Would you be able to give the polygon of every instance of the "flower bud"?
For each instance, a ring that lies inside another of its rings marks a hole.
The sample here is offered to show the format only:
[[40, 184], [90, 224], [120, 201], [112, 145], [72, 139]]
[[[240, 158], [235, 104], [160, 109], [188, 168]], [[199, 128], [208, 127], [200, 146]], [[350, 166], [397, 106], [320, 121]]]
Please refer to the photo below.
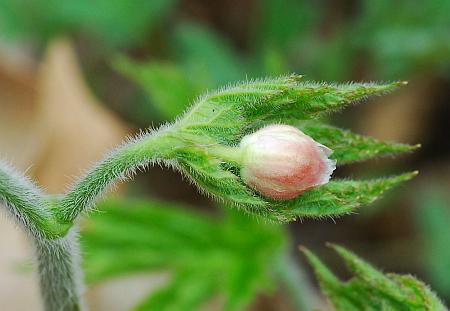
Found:
[[287, 125], [270, 125], [244, 137], [239, 145], [242, 151], [241, 166], [241, 177], [247, 185], [256, 190], [265, 196], [277, 200], [286, 200], [294, 198], [305, 191], [328, 182], [335, 167], [335, 161], [327, 158], [333, 152], [324, 145], [318, 143], [298, 129]]

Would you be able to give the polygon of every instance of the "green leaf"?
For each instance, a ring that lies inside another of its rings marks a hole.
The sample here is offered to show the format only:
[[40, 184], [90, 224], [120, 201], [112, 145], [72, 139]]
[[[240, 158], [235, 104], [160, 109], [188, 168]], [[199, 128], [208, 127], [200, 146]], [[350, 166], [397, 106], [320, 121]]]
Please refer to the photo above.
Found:
[[267, 269], [263, 261], [249, 260], [247, 261], [243, 261], [233, 266], [230, 272], [230, 276], [224, 285], [225, 293], [223, 310], [241, 310], [252, 301], [257, 294], [260, 287], [266, 288], [269, 286], [268, 281], [264, 273], [264, 269]]
[[303, 122], [298, 127], [306, 134], [322, 144], [333, 150], [331, 157], [336, 160], [338, 165], [357, 161], [361, 161], [381, 156], [393, 155], [397, 153], [412, 152], [421, 146], [419, 145], [411, 146], [411, 145], [380, 141], [371, 137], [363, 136], [352, 133], [352, 132], [318, 122]]
[[401, 310], [424, 310], [443, 311], [447, 309], [430, 289], [420, 281], [408, 275], [384, 274], [378, 271], [373, 267], [357, 256], [344, 248], [336, 245], [331, 246], [345, 262], [348, 267], [354, 276], [350, 280], [345, 282], [341, 281], [310, 251], [302, 246], [301, 249], [314, 269], [322, 289], [329, 299], [337, 311], [382, 310], [390, 311]]
[[85, 268], [89, 282], [97, 282], [128, 273], [148, 271], [168, 271], [172, 275], [168, 283], [141, 303], [137, 310], [197, 310], [199, 306], [217, 296], [224, 297], [224, 310], [240, 310], [250, 303], [258, 293], [265, 291], [270, 287], [274, 264], [283, 248], [285, 242], [283, 233], [279, 227], [267, 224], [257, 219], [250, 219], [239, 213], [231, 212], [224, 218], [218, 219], [204, 216], [181, 208], [177, 205], [155, 201], [123, 200], [109, 200], [99, 204], [99, 208], [106, 212], [94, 215], [85, 223], [81, 240], [83, 251], [86, 255]]
[[215, 292], [216, 288], [213, 280], [210, 275], [206, 275], [200, 271], [188, 271], [190, 272], [180, 273], [173, 278], [168, 285], [152, 294], [143, 302], [134, 309], [137, 311], [151, 311], [156, 310], [167, 311], [178, 310], [183, 311], [198, 310], [200, 306], [207, 302]]

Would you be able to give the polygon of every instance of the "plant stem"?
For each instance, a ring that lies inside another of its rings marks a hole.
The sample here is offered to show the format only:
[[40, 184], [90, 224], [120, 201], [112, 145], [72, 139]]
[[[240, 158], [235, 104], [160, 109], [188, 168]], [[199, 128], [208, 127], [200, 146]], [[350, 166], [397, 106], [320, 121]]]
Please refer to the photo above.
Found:
[[[64, 230], [73, 223], [81, 212], [86, 210], [95, 203], [95, 199], [109, 186], [116, 180], [125, 178], [136, 170], [162, 157], [168, 152], [172, 151], [177, 146], [171, 139], [171, 135], [167, 135], [163, 132], [153, 133], [143, 136], [124, 145], [108, 156], [94, 168], [65, 196], [60, 199], [46, 201], [56, 218], [57, 229]], [[85, 311], [86, 308], [82, 300], [82, 289], [81, 270], [79, 266], [79, 247], [76, 227], [74, 227], [65, 235], [63, 230], [60, 237], [52, 239], [34, 235], [40, 280], [40, 287], [46, 311]]]
[[162, 130], [144, 135], [121, 146], [110, 154], [90, 171], [62, 198], [56, 211], [57, 216], [61, 223], [71, 223], [78, 217], [80, 213], [85, 212], [94, 205], [97, 198], [108, 188], [118, 180], [126, 180], [138, 170], [144, 168], [153, 162], [170, 158], [168, 155], [179, 147], [180, 142], [168, 131]]
[[82, 289], [81, 270], [79, 266], [79, 250], [77, 228], [73, 227], [66, 236], [56, 239], [36, 239], [35, 244], [38, 267], [41, 294], [44, 301], [45, 311], [86, 311], [82, 297]]
[[312, 285], [308, 281], [303, 270], [298, 261], [294, 259], [292, 254], [286, 249], [280, 257], [276, 267], [279, 280], [283, 286], [287, 293], [295, 310], [311, 310], [312, 306], [316, 305], [317, 297], [318, 296]]

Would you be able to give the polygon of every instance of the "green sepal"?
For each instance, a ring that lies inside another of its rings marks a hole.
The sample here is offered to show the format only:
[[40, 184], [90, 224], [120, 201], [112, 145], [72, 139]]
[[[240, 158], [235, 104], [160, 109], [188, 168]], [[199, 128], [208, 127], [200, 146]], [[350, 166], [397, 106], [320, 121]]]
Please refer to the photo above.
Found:
[[211, 195], [220, 201], [234, 204], [245, 207], [259, 207], [263, 208], [266, 202], [253, 192], [240, 180], [238, 176], [227, 170], [222, 165], [223, 161], [209, 157], [200, 150], [190, 153], [181, 151], [178, 155], [178, 161], [179, 165], [186, 174], [198, 187], [202, 191], [207, 195]]
[[291, 221], [303, 217], [313, 217], [317, 218], [326, 217], [335, 217], [349, 214], [356, 211], [359, 206], [370, 204], [378, 198], [385, 192], [395, 186], [414, 177], [418, 172], [413, 172], [391, 177], [368, 180], [333, 180], [326, 184], [317, 188], [307, 191], [295, 198], [288, 201], [271, 201], [269, 206], [272, 210], [272, 219], [279, 221]]
[[338, 165], [346, 164], [352, 162], [368, 160], [376, 157], [393, 155], [400, 153], [411, 152], [419, 148], [421, 145], [412, 145], [381, 141], [371, 137], [359, 135], [346, 130], [318, 122], [311, 121], [300, 123], [297, 127], [310, 137], [331, 149], [333, 152], [330, 158], [335, 159]]
[[207, 135], [222, 143], [233, 145], [240, 141], [242, 136], [253, 130], [263, 123], [286, 123], [291, 120], [305, 120], [315, 118], [325, 113], [337, 111], [356, 101], [362, 100], [370, 95], [379, 95], [391, 91], [404, 83], [396, 82], [388, 84], [356, 83], [337, 85], [333, 84], [310, 82], [301, 82], [301, 75], [291, 75], [277, 78], [256, 80], [238, 83], [209, 93], [200, 97], [188, 111], [179, 120], [177, 126], [182, 129], [202, 136]]

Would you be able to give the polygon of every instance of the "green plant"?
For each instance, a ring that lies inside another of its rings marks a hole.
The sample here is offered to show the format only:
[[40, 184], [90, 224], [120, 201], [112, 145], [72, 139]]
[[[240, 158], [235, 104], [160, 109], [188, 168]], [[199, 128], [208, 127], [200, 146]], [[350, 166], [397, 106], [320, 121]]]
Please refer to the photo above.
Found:
[[314, 269], [316, 275], [323, 291], [327, 296], [337, 311], [382, 310], [425, 310], [442, 311], [447, 310], [437, 297], [426, 285], [409, 275], [387, 274], [383, 274], [354, 254], [340, 246], [329, 244], [345, 262], [347, 266], [355, 276], [346, 282], [342, 282], [310, 251], [302, 246], [301, 249]]
[[[223, 297], [223, 310], [238, 310], [249, 303], [256, 293], [270, 289], [273, 285], [276, 274], [275, 266], [282, 254], [285, 246], [285, 235], [279, 226], [266, 224], [259, 219], [250, 218], [236, 211], [227, 209], [225, 217], [217, 218], [209, 217], [190, 211], [186, 208], [180, 208], [179, 204], [146, 200], [109, 200], [99, 203], [98, 208], [106, 212], [101, 214], [94, 214], [84, 225], [81, 241], [83, 251], [86, 255], [85, 268], [88, 282], [98, 282], [121, 275], [146, 271], [162, 270], [170, 273], [169, 282], [143, 300], [135, 310], [195, 310], [216, 296]], [[111, 260], [111, 258], [120, 258], [120, 260]]]
[[165, 165], [181, 171], [206, 194], [248, 213], [260, 215], [275, 222], [291, 221], [301, 217], [335, 217], [350, 213], [363, 204], [369, 204], [387, 190], [401, 182], [411, 178], [417, 173], [408, 173], [391, 177], [364, 181], [334, 180], [322, 186], [314, 188], [291, 200], [279, 201], [264, 197], [246, 185], [240, 177], [241, 163], [239, 144], [243, 137], [269, 124], [284, 123], [302, 128], [314, 139], [338, 151], [332, 156], [338, 164], [361, 160], [383, 155], [414, 150], [415, 146], [388, 143], [366, 138], [322, 124], [319, 118], [327, 113], [336, 111], [352, 103], [363, 99], [370, 95], [384, 94], [405, 83], [399, 82], [387, 84], [353, 83], [340, 85], [302, 81], [300, 76], [287, 76], [237, 83], [204, 95], [181, 117], [175, 122], [147, 132], [129, 140], [109, 154], [92, 168], [64, 195], [56, 196], [47, 195], [25, 177], [2, 161], [0, 167], [0, 200], [4, 203], [13, 219], [26, 231], [35, 243], [42, 292], [47, 310], [84, 310], [81, 298], [78, 259], [77, 222], [81, 214], [91, 211], [102, 194], [117, 182], [129, 179], [139, 170], [156, 163]]
[[252, 31], [243, 51], [237, 50], [224, 34], [213, 30], [205, 24], [196, 20], [177, 22], [163, 33], [168, 48], [163, 55], [153, 55], [144, 62], [135, 63], [121, 56], [114, 63], [117, 70], [141, 87], [150, 100], [135, 100], [140, 112], [133, 119], [142, 122], [155, 117], [155, 109], [160, 120], [172, 119], [184, 110], [197, 94], [247, 76], [251, 78], [261, 76], [281, 74], [290, 70], [307, 72], [310, 79], [323, 79], [333, 81], [344, 81], [362, 77], [366, 79], [397, 79], [416, 75], [424, 70], [430, 74], [447, 76], [448, 72], [450, 41], [445, 31], [448, 27], [449, 2], [444, 0], [432, 0], [413, 3], [403, 0], [394, 2], [385, 0], [378, 1], [362, 0], [337, 8], [335, 15], [346, 17], [328, 20], [324, 31], [323, 14], [328, 11], [332, 1], [327, 2], [287, 0], [281, 2], [277, 0], [255, 1], [255, 9], [245, 24], [250, 23]]

